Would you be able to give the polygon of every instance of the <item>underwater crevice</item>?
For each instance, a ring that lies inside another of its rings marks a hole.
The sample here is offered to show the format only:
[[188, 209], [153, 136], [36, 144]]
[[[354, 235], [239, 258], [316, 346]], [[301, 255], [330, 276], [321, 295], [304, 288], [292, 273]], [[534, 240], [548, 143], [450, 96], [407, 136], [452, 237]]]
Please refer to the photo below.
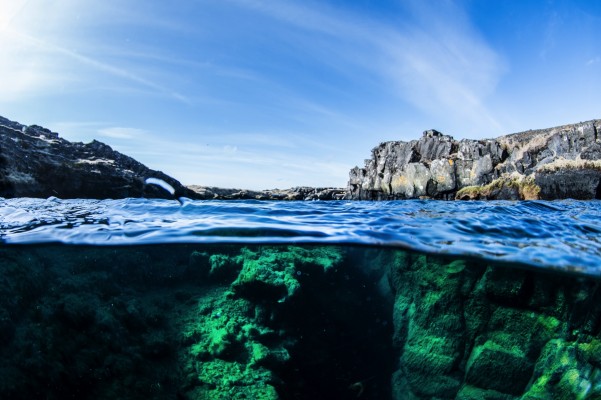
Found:
[[275, 325], [284, 329], [295, 342], [288, 349], [291, 360], [277, 373], [284, 382], [277, 388], [282, 400], [321, 399], [390, 399], [390, 381], [396, 355], [392, 348], [392, 303], [384, 298], [378, 288], [378, 281], [358, 270], [356, 265], [345, 263], [333, 270], [303, 274], [299, 278], [302, 289], [294, 298], [289, 299], [277, 313]]

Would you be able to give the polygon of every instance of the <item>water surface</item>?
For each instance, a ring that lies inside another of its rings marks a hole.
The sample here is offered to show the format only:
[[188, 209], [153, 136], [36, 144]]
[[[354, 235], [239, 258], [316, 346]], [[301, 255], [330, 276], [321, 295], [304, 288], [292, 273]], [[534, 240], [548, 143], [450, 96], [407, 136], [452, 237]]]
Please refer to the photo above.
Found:
[[451, 202], [433, 201], [347, 202], [343, 201], [313, 202], [225, 201], [186, 201], [181, 206], [177, 201], [138, 199], [110, 200], [71, 200], [22, 198], [0, 200], [0, 240], [7, 244], [59, 242], [67, 244], [112, 245], [170, 243], [331, 243], [393, 247], [429, 253], [476, 257], [598, 276], [601, 272], [601, 201], [531, 201], [515, 202], [493, 201]]

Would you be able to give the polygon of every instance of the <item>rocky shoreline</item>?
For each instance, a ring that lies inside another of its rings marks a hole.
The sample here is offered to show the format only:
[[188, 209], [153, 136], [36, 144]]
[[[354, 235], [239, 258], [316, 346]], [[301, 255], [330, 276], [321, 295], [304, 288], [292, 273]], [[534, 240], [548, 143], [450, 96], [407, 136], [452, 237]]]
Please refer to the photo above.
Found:
[[[135, 197], [170, 198], [185, 198], [208, 200], [392, 200], [405, 199], [476, 200], [601, 199], [601, 119], [546, 129], [528, 131], [485, 140], [456, 140], [435, 130], [425, 131], [420, 139], [407, 142], [399, 141], [384, 142], [373, 149], [363, 168], [356, 167], [350, 170], [347, 188], [325, 188], [299, 187], [256, 191], [191, 185], [187, 187], [168, 175], [152, 169], [96, 140], [86, 144], [69, 142], [50, 130], [36, 125], [28, 126], [0, 117], [0, 197], [118, 198]], [[174, 188], [173, 196], [159, 186], [145, 184], [148, 177], [161, 179]]]
[[[98, 199], [136, 197], [165, 198], [182, 197], [203, 200], [341, 200], [347, 192], [345, 188], [323, 188], [301, 187], [257, 191], [200, 186], [194, 185], [187, 187], [175, 179], [159, 171], [153, 170], [133, 159], [114, 150], [110, 146], [95, 140], [90, 143], [73, 143], [59, 137], [59, 134], [37, 125], [28, 126], [0, 117], [0, 198], [25, 197], [94, 198]], [[144, 183], [150, 177], [161, 179], [174, 188], [174, 196], [157, 186]]]
[[201, 199], [208, 200], [273, 200], [294, 201], [302, 200], [306, 201], [315, 200], [342, 200], [346, 194], [346, 190], [341, 188], [325, 188], [303, 187], [297, 187], [286, 189], [277, 189], [257, 191], [240, 189], [227, 189], [216, 187], [208, 187], [195, 185], [191, 185], [187, 187], [194, 191]]
[[195, 193], [173, 178], [159, 171], [152, 170], [132, 158], [113, 150], [110, 146], [95, 140], [87, 144], [70, 142], [62, 138], [56, 133], [36, 125], [27, 126], [0, 117], [0, 198], [25, 197], [94, 198], [98, 199], [136, 197], [171, 198], [170, 194], [158, 186], [145, 184], [145, 178], [152, 177], [163, 180], [173, 187], [177, 197], [194, 197]]
[[382, 143], [372, 150], [371, 158], [366, 160], [363, 168], [356, 167], [351, 170], [346, 198], [356, 200], [388, 200], [426, 198], [449, 200], [457, 199], [500, 200], [547, 200], [571, 198], [584, 200], [601, 198], [601, 120], [592, 120], [586, 122], [513, 134], [486, 140], [456, 140], [435, 130], [425, 131], [420, 139], [407, 142], [395, 141]]

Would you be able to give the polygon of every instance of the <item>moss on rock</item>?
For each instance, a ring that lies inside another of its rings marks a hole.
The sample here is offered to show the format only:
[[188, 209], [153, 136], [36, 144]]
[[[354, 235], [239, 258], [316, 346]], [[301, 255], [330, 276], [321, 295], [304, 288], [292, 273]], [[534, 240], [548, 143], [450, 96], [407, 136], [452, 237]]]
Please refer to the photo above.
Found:
[[595, 284], [577, 277], [502, 265], [486, 266], [474, 260], [464, 260], [461, 265], [452, 259], [406, 253], [397, 257], [391, 275], [396, 295], [394, 311], [394, 344], [399, 350], [399, 366], [393, 377], [394, 399], [423, 399], [438, 398], [453, 399], [596, 399], [601, 388], [599, 326], [600, 310], [596, 305], [599, 300]]
[[464, 187], [458, 190], [455, 195], [455, 200], [536, 200], [540, 199], [540, 187], [534, 181], [534, 177], [517, 177], [508, 176], [498, 178], [485, 185], [479, 186], [470, 186]]
[[363, 399], [488, 399], [495, 400], [534, 399], [601, 399], [601, 300], [597, 281], [507, 265], [492, 265], [477, 260], [419, 254], [399, 250], [319, 246], [240, 246], [144, 248], [65, 249], [58, 246], [32, 251], [1, 249], [0, 337], [3, 341], [0, 392], [5, 398], [62, 398], [76, 392], [82, 398], [268, 399], [310, 398]]

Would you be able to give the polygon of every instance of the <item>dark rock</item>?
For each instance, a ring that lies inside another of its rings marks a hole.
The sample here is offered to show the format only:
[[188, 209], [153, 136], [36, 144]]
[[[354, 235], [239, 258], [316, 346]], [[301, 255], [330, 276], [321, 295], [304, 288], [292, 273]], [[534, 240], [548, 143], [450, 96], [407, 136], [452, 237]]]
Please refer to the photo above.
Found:
[[324, 188], [302, 187], [295, 187], [288, 189], [277, 189], [257, 191], [237, 189], [227, 189], [215, 187], [209, 187], [194, 185], [188, 186], [188, 188], [194, 191], [199, 198], [210, 200], [242, 200], [246, 199], [261, 200], [309, 201], [312, 200], [341, 200], [345, 194], [345, 189], [341, 188]]
[[600, 160], [601, 158], [601, 144], [597, 143], [594, 143], [583, 151], [580, 155], [581, 159], [586, 160]]
[[601, 199], [601, 170], [591, 169], [562, 169], [557, 171], [547, 172], [546, 171], [537, 173], [535, 177], [535, 183], [541, 188], [540, 198], [544, 200], [549, 200], [566, 198], [570, 198], [582, 200], [595, 199]]
[[[560, 199], [565, 198], [588, 199], [600, 198], [598, 182], [601, 169], [601, 148], [597, 135], [601, 120], [593, 120], [586, 122], [547, 129], [523, 132], [487, 140], [456, 140], [435, 130], [425, 131], [421, 139], [408, 142], [384, 142], [372, 150], [372, 158], [365, 161], [364, 168], [355, 167], [350, 172], [345, 198], [359, 200], [381, 200], [422, 198], [443, 199], [504, 199], [509, 200], [532, 199]], [[587, 165], [583, 160], [591, 161]], [[470, 193], [464, 192], [469, 187]], [[473, 187], [481, 187], [477, 191]]]
[[183, 186], [176, 180], [159, 171], [152, 170], [132, 158], [113, 150], [110, 146], [95, 140], [90, 143], [73, 143], [59, 137], [57, 133], [36, 125], [25, 126], [0, 117], [0, 197], [49, 197], [53, 196], [63, 198], [109, 198], [142, 197], [173, 198], [170, 194], [160, 187], [145, 184], [145, 179], [152, 177], [165, 181], [175, 189], [175, 198], [182, 197], [197, 198], [195, 192]]
[[[152, 170], [132, 158], [113, 150], [110, 146], [95, 140], [87, 144], [70, 142], [59, 137], [59, 134], [37, 125], [26, 126], [0, 116], [0, 197], [36, 197], [83, 198], [115, 198], [138, 197], [173, 198], [185, 197], [194, 199], [245, 200], [341, 200], [345, 194], [345, 188], [325, 188], [297, 187], [283, 190], [277, 189], [259, 191], [198, 186], [186, 187], [176, 180], [159, 171]], [[163, 180], [176, 190], [173, 196], [158, 186], [145, 184], [145, 180], [152, 177]]]

